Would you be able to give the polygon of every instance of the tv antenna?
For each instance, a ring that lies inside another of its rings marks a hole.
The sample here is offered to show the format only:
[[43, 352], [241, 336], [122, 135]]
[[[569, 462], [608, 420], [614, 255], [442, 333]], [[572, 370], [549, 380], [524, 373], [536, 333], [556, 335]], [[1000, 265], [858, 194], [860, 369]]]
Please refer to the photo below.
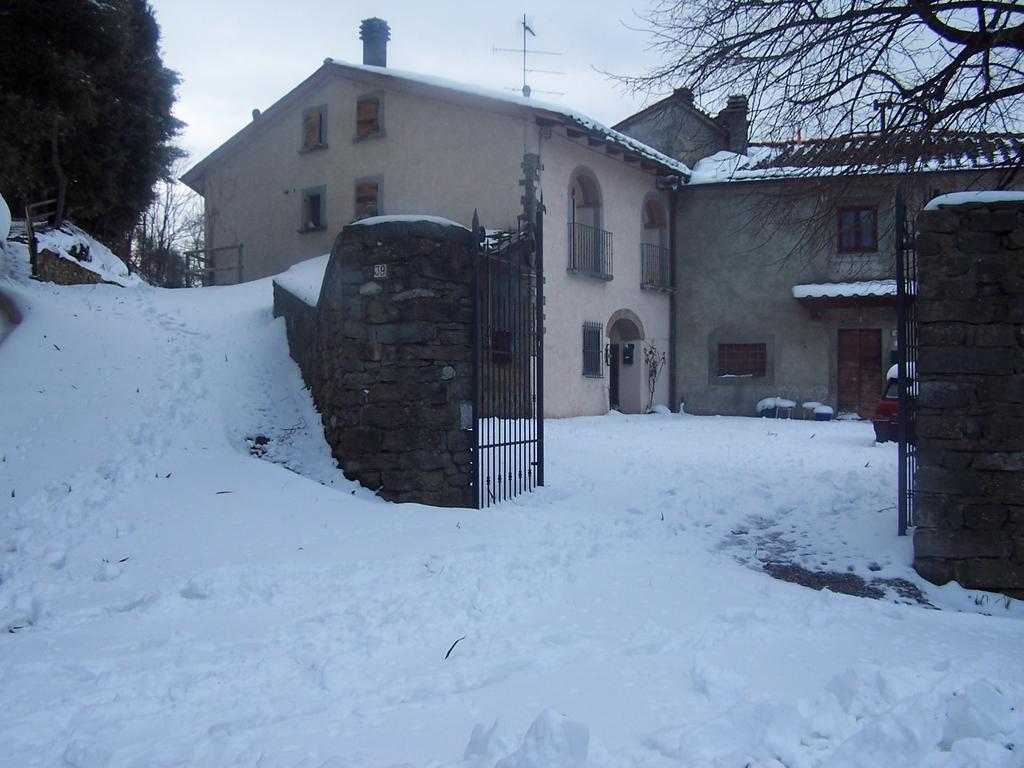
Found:
[[[528, 48], [527, 41], [527, 35], [537, 37], [529, 22], [525, 13], [518, 25], [522, 27], [523, 41], [522, 48], [504, 48], [492, 47], [492, 53], [503, 52], [522, 54], [522, 85], [521, 92], [524, 97], [529, 97], [534, 91], [527, 82], [527, 73], [533, 73], [559, 75], [565, 75], [565, 72], [527, 67], [527, 54], [553, 56], [562, 56], [561, 52], [546, 51]], [[565, 92], [537, 90], [537, 93], [557, 95], [564, 95]]]

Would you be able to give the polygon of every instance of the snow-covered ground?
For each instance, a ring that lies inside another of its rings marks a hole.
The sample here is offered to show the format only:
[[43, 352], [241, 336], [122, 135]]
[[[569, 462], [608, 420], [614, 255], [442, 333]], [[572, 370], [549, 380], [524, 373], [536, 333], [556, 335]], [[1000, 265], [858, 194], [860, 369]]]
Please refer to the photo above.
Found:
[[[911, 543], [895, 535], [895, 447], [874, 444], [869, 424], [664, 415], [599, 417], [547, 422], [547, 488], [486, 512], [387, 504], [345, 479], [333, 465], [308, 394], [286, 350], [283, 322], [271, 318], [269, 280], [237, 287], [171, 291], [102, 285], [66, 288], [30, 283], [7, 256], [0, 289], [17, 302], [25, 319], [0, 342], [0, 624], [0, 766], [271, 766], [313, 768], [401, 766], [806, 768], [822, 766], [1022, 766], [1024, 760], [1024, 615], [1016, 601], [923, 583], [910, 568]], [[765, 572], [806, 574], [793, 566], [845, 576], [885, 597], [868, 599], [776, 581]]]

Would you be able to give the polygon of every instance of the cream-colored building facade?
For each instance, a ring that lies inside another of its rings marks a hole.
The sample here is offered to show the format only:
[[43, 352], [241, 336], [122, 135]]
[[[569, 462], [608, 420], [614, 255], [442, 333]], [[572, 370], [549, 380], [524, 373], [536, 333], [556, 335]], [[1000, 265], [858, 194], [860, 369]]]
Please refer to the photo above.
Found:
[[[512, 228], [523, 209], [524, 156], [540, 158], [538, 190], [544, 202], [545, 318], [545, 416], [552, 417], [603, 414], [613, 406], [624, 412], [644, 412], [649, 401], [643, 351], [648, 345], [668, 354], [670, 347], [670, 197], [662, 188], [686, 174], [686, 167], [637, 141], [574, 114], [521, 98], [487, 92], [377, 66], [345, 64], [328, 59], [317, 71], [185, 174], [182, 180], [205, 198], [206, 249], [243, 244], [245, 281], [277, 274], [299, 261], [326, 253], [343, 226], [366, 215], [436, 214], [469, 226], [475, 209], [484, 227]], [[652, 398], [655, 404], [668, 404], [668, 365]], [[228, 271], [217, 282], [232, 282]]]

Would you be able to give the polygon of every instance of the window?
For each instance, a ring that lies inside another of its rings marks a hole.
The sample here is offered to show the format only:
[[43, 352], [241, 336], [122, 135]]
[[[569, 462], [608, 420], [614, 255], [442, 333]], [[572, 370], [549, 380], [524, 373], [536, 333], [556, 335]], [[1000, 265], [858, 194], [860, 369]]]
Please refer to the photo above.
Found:
[[355, 220], [362, 219], [379, 215], [380, 210], [379, 193], [379, 182], [370, 180], [357, 180], [355, 190]]
[[300, 232], [305, 232], [326, 229], [325, 206], [325, 187], [320, 187], [303, 190], [302, 195]]
[[602, 196], [596, 177], [589, 169], [581, 166], [574, 170], [569, 179], [568, 198], [569, 213], [568, 250], [568, 272], [604, 280], [612, 280], [612, 233], [602, 229], [603, 219]]
[[877, 215], [877, 206], [851, 206], [837, 209], [837, 245], [839, 253], [866, 252], [874, 252], [878, 250]]
[[756, 378], [765, 377], [767, 365], [767, 348], [765, 343], [756, 343], [752, 344], [718, 344], [718, 360], [717, 377], [722, 378]]
[[356, 140], [381, 134], [381, 99], [380, 95], [361, 97], [357, 102], [357, 121]]
[[583, 325], [583, 366], [582, 375], [588, 377], [595, 377], [599, 378], [603, 376], [603, 369], [601, 357], [601, 344], [603, 336], [603, 329], [600, 323], [586, 321]]
[[303, 115], [301, 151], [315, 150], [326, 147], [326, 106], [322, 106], [304, 110]]

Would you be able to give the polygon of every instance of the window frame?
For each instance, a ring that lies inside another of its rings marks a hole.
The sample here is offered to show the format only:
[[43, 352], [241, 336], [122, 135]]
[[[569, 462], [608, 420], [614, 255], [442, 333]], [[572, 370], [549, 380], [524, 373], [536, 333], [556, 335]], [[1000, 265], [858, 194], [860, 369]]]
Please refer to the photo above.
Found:
[[[602, 351], [603, 334], [604, 328], [600, 322], [590, 321], [584, 321], [582, 328], [582, 342], [581, 351], [582, 357], [581, 376], [588, 378], [604, 378], [604, 363]], [[592, 344], [588, 348], [588, 334], [591, 338]]]
[[[301, 192], [300, 201], [300, 226], [297, 232], [304, 233], [322, 231], [327, 229], [326, 216], [326, 185], [320, 185], [315, 187], [304, 188]], [[319, 221], [319, 225], [310, 226], [310, 218], [307, 214], [309, 201], [314, 195], [319, 197], [318, 215]]]
[[[372, 176], [368, 177], [362, 177], [355, 179], [353, 190], [353, 221], [357, 221], [375, 216], [383, 215], [383, 185], [381, 176]], [[375, 203], [376, 209], [374, 213], [367, 215], [360, 215], [359, 186], [373, 184], [376, 188], [376, 199]]]
[[[878, 224], [879, 214], [878, 204], [850, 204], [836, 207], [836, 249], [838, 254], [876, 253], [879, 251], [879, 228]], [[860, 216], [863, 212], [870, 212], [872, 216], [870, 232], [861, 226]], [[849, 227], [843, 227], [843, 214], [854, 214], [853, 225]], [[844, 235], [851, 233], [854, 241], [852, 247], [844, 247]], [[868, 233], [870, 237], [870, 242], [864, 239]]]
[[[355, 133], [353, 137], [353, 142], [360, 142], [375, 138], [382, 137], [385, 135], [384, 123], [384, 91], [373, 91], [358, 96], [356, 100], [355, 119]], [[376, 131], [361, 134], [360, 130], [359, 109], [361, 103], [372, 100], [377, 102]]]
[[[299, 152], [302, 153], [314, 152], [328, 148], [327, 135], [327, 127], [328, 113], [326, 104], [322, 104], [304, 109], [302, 115]], [[310, 114], [318, 113], [320, 115], [319, 132], [319, 143], [308, 145], [306, 143], [306, 132], [307, 120]]]

